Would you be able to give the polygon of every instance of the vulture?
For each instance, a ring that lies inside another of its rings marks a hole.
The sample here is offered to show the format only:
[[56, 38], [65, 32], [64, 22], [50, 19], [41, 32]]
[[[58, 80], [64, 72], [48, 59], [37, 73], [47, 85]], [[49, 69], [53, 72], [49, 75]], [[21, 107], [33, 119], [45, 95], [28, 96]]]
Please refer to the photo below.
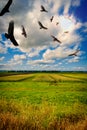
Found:
[[38, 23], [40, 27], [40, 29], [46, 29], [47, 31], [48, 28], [42, 25], [42, 24], [39, 20]]
[[0, 15], [1, 16], [3, 16], [5, 13], [10, 12], [9, 9], [10, 5], [12, 4], [12, 0], [9, 0], [3, 9], [1, 10]]
[[68, 55], [69, 56], [77, 56], [77, 54], [79, 51], [80, 50], [75, 50], [77, 51], [73, 53]]
[[60, 24], [58, 23], [60, 22], [56, 22], [56, 25]]
[[52, 22], [54, 17], [53, 15], [50, 19], [51, 23]]
[[41, 5], [41, 10], [39, 11], [44, 12], [49, 12], [43, 7], [45, 6]]
[[27, 35], [25, 29], [23, 25], [21, 25], [22, 29], [22, 36], [23, 34], [26, 39], [27, 37]]
[[54, 36], [52, 34], [51, 36], [53, 39], [53, 41], [56, 41], [60, 43], [60, 44], [63, 43]]
[[9, 24], [8, 30], [8, 34], [6, 33], [5, 32], [5, 36], [8, 40], [9, 38], [11, 42], [16, 46], [18, 46], [18, 44], [16, 40], [15, 41], [14, 32], [14, 21], [10, 21]]
[[65, 31], [64, 33], [69, 33], [69, 31]]

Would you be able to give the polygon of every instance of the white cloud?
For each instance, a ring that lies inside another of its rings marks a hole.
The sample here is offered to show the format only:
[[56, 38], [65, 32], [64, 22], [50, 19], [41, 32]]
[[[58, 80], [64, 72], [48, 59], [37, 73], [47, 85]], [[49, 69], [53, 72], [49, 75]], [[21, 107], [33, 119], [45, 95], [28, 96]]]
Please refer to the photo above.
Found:
[[[81, 2], [81, 0], [80, 1], [76, 0], [77, 1], [67, 0], [58, 0], [60, 1], [54, 0], [30, 0], [26, 0], [26, 2], [23, 1], [25, 0], [21, 0], [21, 2], [17, 0], [14, 0], [10, 8], [11, 13], [7, 13], [2, 17], [0, 17], [0, 33], [4, 33], [8, 31], [9, 22], [10, 20], [14, 20], [14, 35], [19, 45], [18, 47], [15, 47], [9, 40], [4, 42], [6, 46], [0, 45], [0, 53], [6, 53], [8, 48], [20, 51], [25, 52], [26, 55], [15, 55], [12, 57], [14, 58], [7, 62], [14, 65], [18, 64], [22, 64], [24, 60], [30, 57], [31, 58], [39, 56], [40, 53], [41, 55], [42, 59], [28, 61], [28, 64], [35, 64], [39, 65], [44, 64], [50, 64], [54, 63], [56, 59], [67, 58], [68, 55], [78, 49], [80, 45], [80, 42], [84, 39], [78, 32], [77, 34], [77, 30], [81, 28], [82, 26], [87, 27], [87, 21], [83, 26], [82, 23], [79, 21], [78, 23], [76, 19], [72, 14], [70, 17], [69, 13], [68, 13], [71, 6], [79, 6]], [[27, 38], [26, 38], [22, 35], [21, 34], [22, 30], [21, 29], [21, 25], [24, 25], [25, 28], [27, 33]], [[49, 29], [47, 30], [43, 30], [39, 29], [38, 21], [41, 21], [43, 25], [47, 27]], [[55, 42], [53, 42], [51, 35], [53, 35], [59, 39], [62, 43], [61, 46], [59, 43]], [[41, 7], [39, 7], [43, 4], [48, 11], [48, 13], [42, 12], [40, 12]], [[6, 2], [7, 4], [7, 0], [1, 0], [0, 3], [0, 11]], [[77, 58], [77, 59], [74, 58], [68, 60], [69, 64], [71, 62], [75, 62], [81, 59]], [[53, 22], [50, 22], [51, 15], [52, 16], [54, 16]], [[62, 9], [63, 9], [63, 13], [62, 15], [58, 14], [61, 10]], [[45, 49], [46, 49], [46, 52], [41, 53], [40, 52]], [[49, 49], [50, 47], [54, 47], [55, 49], [53, 50]], [[69, 31], [69, 33], [65, 34], [64, 31]], [[56, 26], [56, 22], [59, 22], [58, 26], [57, 24]], [[76, 46], [72, 49], [71, 48], [72, 46]], [[63, 63], [59, 63], [60, 66]], [[83, 31], [86, 32], [86, 29]], [[1, 36], [0, 38], [1, 40]]]
[[8, 60], [8, 64], [15, 65], [19, 65], [17, 64], [22, 65], [24, 59], [25, 60], [26, 59], [26, 55], [14, 55], [14, 56], [9, 62]]
[[74, 1], [72, 0], [72, 6], [79, 6], [81, 2], [80, 0], [76, 0]]
[[47, 49], [45, 53], [43, 54], [43, 58], [47, 60], [47, 59], [51, 59], [49, 60], [54, 59], [67, 58], [69, 54], [70, 54], [76, 51], [76, 47], [75, 47], [72, 49], [68, 48], [70, 47], [61, 46], [59, 47], [57, 47], [57, 48], [53, 50]]
[[0, 44], [0, 53], [6, 54], [5, 53], [7, 52], [7, 48], [5, 47], [3, 46], [5, 45]]
[[77, 66], [79, 67], [73, 67], [73, 70], [76, 71], [87, 71], [87, 67], [83, 66], [85, 67], [81, 66]]
[[76, 56], [77, 57], [74, 57], [68, 60], [69, 63], [78, 62], [79, 62], [80, 58]]
[[16, 61], [17, 60], [21, 60], [26, 59], [26, 56], [24, 55], [14, 55], [14, 60]]
[[3, 61], [5, 57], [3, 55], [1, 58], [0, 56], [0, 61]]
[[[19, 49], [24, 52], [29, 52], [32, 47], [34, 47], [33, 48], [46, 46], [49, 47], [49, 46], [52, 42], [52, 39], [50, 35], [52, 34], [58, 37], [63, 43], [64, 44], [71, 44], [75, 42], [75, 43], [80, 42], [78, 39], [81, 40], [81, 36], [80, 36], [76, 33], [75, 32], [77, 28], [78, 24], [79, 23], [74, 23], [75, 19], [73, 16], [71, 20], [70, 21], [67, 17], [65, 20], [64, 16], [60, 16], [57, 14], [58, 10], [60, 10], [61, 7], [64, 6], [64, 11], [67, 15], [67, 13], [71, 5], [71, 0], [65, 0], [57, 1], [53, 0], [53, 1], [46, 0], [45, 3], [43, 1], [37, 0], [39, 1], [35, 1], [27, 0], [26, 2], [22, 2], [27, 5], [27, 7], [23, 6], [23, 4], [16, 0], [12, 4], [10, 8], [11, 12], [7, 15], [6, 13], [5, 18], [6, 16], [5, 21], [3, 17], [1, 19], [3, 25], [1, 27], [0, 25], [0, 30], [4, 30], [2, 32], [4, 31], [7, 32], [8, 28], [9, 21], [12, 19], [14, 19], [15, 26], [14, 30], [14, 34], [16, 39], [19, 44]], [[24, 25], [28, 36], [29, 37], [25, 38], [21, 35], [21, 27], [22, 23]], [[44, 25], [48, 27], [48, 30], [40, 30], [39, 28], [38, 21], [41, 21]], [[40, 12], [40, 8], [41, 4], [45, 4], [44, 5], [48, 10], [49, 11], [48, 13], [44, 13]], [[64, 35], [63, 33], [65, 30], [69, 30], [69, 34], [68, 35]], [[50, 18], [53, 14], [54, 15], [54, 19], [52, 23], [50, 22]], [[59, 19], [59, 24], [60, 25], [56, 26], [56, 23]], [[50, 8], [50, 6], [53, 2], [53, 7]], [[19, 8], [18, 9], [18, 4], [21, 7]], [[13, 46], [12, 44], [9, 45]], [[1, 2], [4, 3], [6, 2]], [[30, 7], [32, 8], [27, 8]], [[25, 7], [25, 11], [24, 9]], [[22, 10], [22, 14], [21, 12]], [[63, 24], [62, 22], [63, 20]], [[32, 53], [31, 55], [33, 55]], [[70, 26], [67, 26], [68, 25]]]
[[54, 60], [48, 60], [43, 59], [39, 60], [36, 60], [28, 61], [27, 64], [49, 64], [54, 63]]

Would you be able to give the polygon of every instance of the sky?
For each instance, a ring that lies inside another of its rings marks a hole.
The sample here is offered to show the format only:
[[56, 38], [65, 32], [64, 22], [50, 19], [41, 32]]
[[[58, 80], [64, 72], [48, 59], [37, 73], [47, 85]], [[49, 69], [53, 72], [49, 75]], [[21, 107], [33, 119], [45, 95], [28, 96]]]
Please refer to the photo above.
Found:
[[[0, 16], [0, 70], [31, 70], [38, 70], [43, 71], [41, 70], [68, 71], [87, 71], [87, 10], [87, 0], [25, 0], [13, 0], [13, 1], [9, 9], [10, 11], [9, 13], [5, 13], [3, 16]], [[14, 34], [15, 38], [19, 45], [20, 46], [15, 46], [10, 42], [12, 41], [6, 39], [4, 34], [8, 31], [8, 27], [11, 20], [15, 21], [14, 22]], [[0, 0], [0, 13], [6, 4], [8, 0]], [[22, 30], [21, 26], [22, 24], [25, 28], [27, 34], [27, 38], [25, 38], [22, 34]], [[46, 30], [42, 29], [40, 29], [38, 22], [39, 21], [45, 26], [49, 29]], [[53, 35], [61, 41], [61, 44], [55, 41], [54, 43], [52, 36], [51, 38], [51, 35]], [[41, 12], [41, 5], [43, 5], [48, 12]], [[68, 56], [71, 54], [75, 52], [78, 50], [77, 56]], [[53, 15], [54, 17], [52, 22], [50, 22], [50, 19]], [[57, 21], [60, 24], [56, 25]], [[68, 31], [68, 33], [64, 32]]]

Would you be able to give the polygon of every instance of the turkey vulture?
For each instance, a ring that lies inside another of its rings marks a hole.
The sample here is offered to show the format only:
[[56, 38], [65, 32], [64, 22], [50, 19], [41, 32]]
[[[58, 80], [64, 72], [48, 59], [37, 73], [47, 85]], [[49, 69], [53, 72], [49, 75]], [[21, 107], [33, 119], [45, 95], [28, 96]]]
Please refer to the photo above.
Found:
[[51, 35], [51, 36], [53, 39], [53, 41], [56, 41], [60, 43], [61, 45], [61, 41], [56, 38], [55, 36]]
[[53, 15], [50, 19], [51, 23], [52, 22], [54, 17]]
[[56, 22], [56, 25], [60, 24], [58, 23], [60, 22]]
[[65, 31], [64, 33], [69, 33], [69, 31]]
[[10, 12], [9, 9], [10, 5], [12, 4], [12, 0], [9, 0], [5, 6], [0, 13], [0, 16], [3, 16], [6, 12]]
[[16, 40], [15, 41], [14, 32], [14, 21], [10, 21], [8, 29], [8, 33], [9, 34], [5, 33], [5, 36], [8, 40], [9, 38], [11, 42], [16, 46], [18, 46], [18, 44]]
[[26, 39], [27, 35], [24, 27], [22, 24], [21, 28], [22, 26], [22, 36], [23, 34]]
[[42, 25], [42, 24], [39, 20], [38, 23], [40, 25], [40, 29], [46, 29], [47, 31], [48, 28]]
[[68, 55], [69, 56], [77, 56], [77, 54], [79, 51], [80, 50], [75, 50], [77, 51], [73, 53]]
[[39, 11], [44, 12], [49, 12], [43, 7], [45, 6], [41, 5], [41, 10]]

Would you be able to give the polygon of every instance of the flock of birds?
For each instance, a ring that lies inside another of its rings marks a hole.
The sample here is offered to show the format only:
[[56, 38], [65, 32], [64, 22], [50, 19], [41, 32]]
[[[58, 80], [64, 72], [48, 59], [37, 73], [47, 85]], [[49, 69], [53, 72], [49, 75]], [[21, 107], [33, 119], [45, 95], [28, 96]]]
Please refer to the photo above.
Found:
[[[10, 39], [10, 40], [15, 46], [19, 46], [19, 45], [16, 40], [14, 36], [14, 21], [11, 21], [9, 22], [8, 33], [5, 33], [5, 37], [8, 39]], [[1, 10], [0, 15], [1, 16], [3, 16], [5, 13], [10, 12], [9, 9], [10, 5], [11, 5], [13, 0], [8, 0], [8, 1], [4, 8]], [[27, 38], [27, 34], [25, 29], [23, 25], [21, 26], [22, 28], [22, 36], [23, 34], [25, 38]], [[39, 20], [38, 23], [40, 27], [40, 29], [44, 29], [47, 30], [48, 28], [43, 25]], [[61, 44], [62, 42], [57, 38], [53, 35], [50, 36], [54, 39], [52, 40], [55, 41]], [[44, 12], [48, 13], [46, 12], [48, 12], [42, 4], [41, 6], [41, 10], [39, 11]], [[72, 55], [77, 56], [77, 53], [80, 51], [78, 50], [75, 51], [75, 52], [68, 55], [69, 56], [74, 56]], [[54, 17], [53, 15], [50, 19], [51, 23], [52, 22]], [[70, 33], [67, 31], [63, 32], [66, 33]], [[60, 23], [58, 22], [55, 24], [57, 25]]]

